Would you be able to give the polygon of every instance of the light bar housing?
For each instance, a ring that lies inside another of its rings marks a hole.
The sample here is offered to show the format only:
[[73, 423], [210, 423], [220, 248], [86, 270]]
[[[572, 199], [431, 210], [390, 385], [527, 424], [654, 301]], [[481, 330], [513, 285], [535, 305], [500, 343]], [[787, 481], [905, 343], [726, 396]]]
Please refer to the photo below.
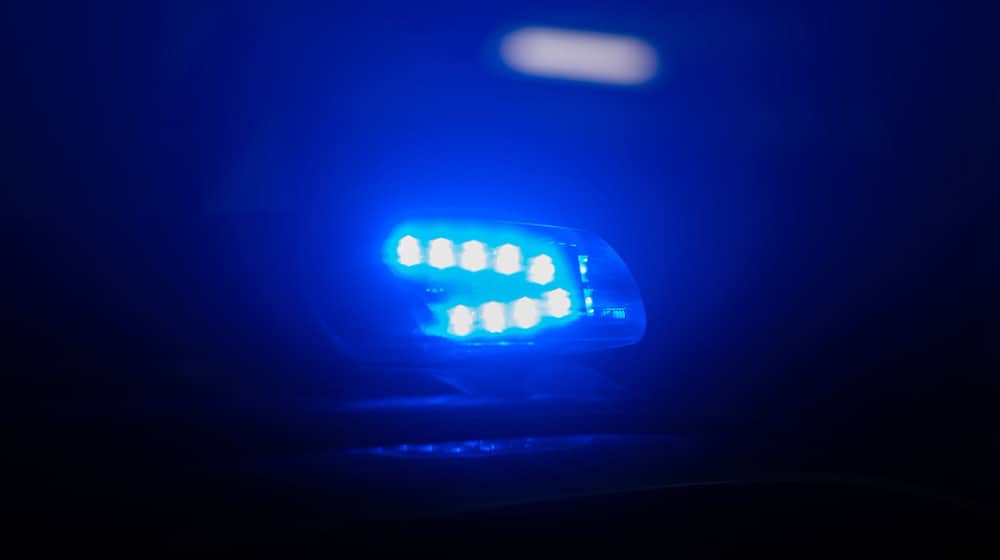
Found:
[[587, 352], [636, 343], [644, 334], [646, 319], [642, 300], [631, 273], [616, 252], [599, 236], [580, 230], [542, 225], [464, 220], [424, 220], [402, 223], [389, 232], [380, 249], [381, 275], [368, 272], [353, 290], [358, 292], [329, 310], [335, 337], [343, 351], [364, 361], [445, 360], [489, 354], [556, 353]]

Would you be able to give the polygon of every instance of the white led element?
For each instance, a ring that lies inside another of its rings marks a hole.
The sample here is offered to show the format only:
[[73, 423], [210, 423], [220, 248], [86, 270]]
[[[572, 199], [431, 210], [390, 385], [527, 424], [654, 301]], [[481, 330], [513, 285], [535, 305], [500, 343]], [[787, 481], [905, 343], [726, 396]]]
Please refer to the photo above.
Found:
[[521, 252], [519, 247], [508, 243], [500, 246], [496, 249], [494, 268], [499, 274], [510, 275], [518, 272], [522, 269], [521, 258]]
[[572, 306], [571, 300], [569, 296], [569, 292], [560, 288], [544, 293], [545, 312], [549, 316], [557, 318], [561, 318], [570, 314]]
[[413, 266], [422, 263], [422, 257], [420, 243], [418, 239], [410, 235], [406, 235], [399, 240], [396, 251], [399, 263], [405, 266]]
[[486, 331], [492, 333], [498, 333], [504, 331], [506, 327], [505, 308], [504, 304], [495, 301], [491, 301], [483, 304], [480, 308], [481, 323]]
[[543, 285], [550, 283], [554, 279], [555, 269], [551, 256], [543, 254], [532, 259], [528, 271], [528, 281]]
[[566, 29], [539, 27], [524, 27], [511, 32], [504, 37], [500, 46], [500, 57], [509, 67], [518, 72], [542, 77], [593, 82], [624, 86], [636, 86], [650, 81], [657, 72], [658, 62], [657, 53], [648, 42], [633, 36]]
[[462, 243], [462, 250], [460, 258], [460, 265], [463, 269], [474, 272], [484, 270], [487, 265], [487, 257], [486, 246], [481, 242], [473, 240]]
[[513, 323], [518, 327], [524, 329], [531, 328], [539, 323], [540, 315], [537, 302], [530, 298], [524, 297], [513, 302], [513, 308], [512, 315]]
[[451, 240], [443, 238], [437, 238], [430, 241], [428, 255], [428, 261], [429, 265], [435, 268], [442, 269], [450, 267], [455, 265], [454, 247]]
[[475, 315], [472, 309], [463, 305], [457, 305], [448, 310], [448, 317], [449, 321], [448, 328], [448, 332], [457, 336], [465, 336], [471, 333], [473, 324], [475, 320]]

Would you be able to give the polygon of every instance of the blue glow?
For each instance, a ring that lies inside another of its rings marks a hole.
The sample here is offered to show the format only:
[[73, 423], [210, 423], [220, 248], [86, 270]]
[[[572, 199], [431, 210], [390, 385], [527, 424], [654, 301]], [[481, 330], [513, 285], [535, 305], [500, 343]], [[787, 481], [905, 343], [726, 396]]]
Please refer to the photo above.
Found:
[[351, 401], [341, 405], [344, 410], [390, 410], [436, 408], [461, 408], [491, 406], [504, 402], [495, 398], [448, 395], [435, 395], [433, 396], [386, 398]]
[[572, 303], [569, 292], [563, 289], [560, 288], [544, 293], [544, 299], [546, 314], [551, 317], [560, 318], [564, 317], [570, 314], [572, 307]]
[[481, 323], [485, 331], [492, 333], [499, 333], [504, 331], [506, 327], [506, 314], [504, 304], [494, 301], [483, 304], [480, 308]]
[[469, 307], [462, 305], [458, 305], [451, 308], [448, 312], [448, 332], [457, 336], [465, 336], [471, 333], [475, 318], [475, 314]]
[[410, 235], [406, 235], [399, 240], [396, 251], [398, 262], [407, 267], [416, 265], [422, 263], [422, 257], [420, 243], [418, 239]]
[[487, 256], [486, 245], [479, 241], [471, 240], [463, 243], [460, 263], [461, 268], [469, 271], [476, 272], [483, 270], [487, 267]]
[[454, 247], [451, 240], [443, 238], [437, 238], [430, 241], [428, 258], [428, 262], [432, 267], [440, 269], [448, 268], [455, 265]]
[[519, 247], [515, 245], [507, 243], [497, 247], [496, 251], [494, 268], [499, 274], [510, 275], [518, 272], [522, 269], [521, 258], [521, 251]]
[[497, 456], [546, 453], [565, 451], [590, 446], [602, 440], [612, 441], [619, 436], [599, 435], [573, 435], [571, 436], [551, 436], [488, 440], [480, 440], [444, 442], [438, 442], [431, 444], [405, 444], [373, 447], [349, 450], [345, 453], [382, 456], [403, 459], [440, 459], [479, 458]]
[[[458, 220], [403, 222], [391, 231], [383, 247], [383, 261], [396, 278], [398, 287], [386, 295], [403, 314], [397, 321], [364, 332], [387, 333], [377, 344], [447, 359], [483, 352], [514, 352], [520, 349], [589, 350], [631, 343], [638, 339], [644, 327], [644, 311], [629, 272], [614, 251], [598, 236], [577, 230], [534, 225]], [[585, 271], [595, 273], [600, 262], [601, 294], [597, 296]], [[602, 309], [621, 306], [628, 312], [624, 321], [615, 313], [605, 315]], [[594, 299], [602, 301], [601, 309], [594, 308]]]
[[525, 297], [517, 300], [512, 304], [512, 317], [514, 325], [523, 329], [527, 329], [536, 326], [540, 319], [540, 315], [537, 302], [530, 298]]
[[550, 256], [543, 254], [532, 259], [528, 272], [528, 277], [529, 281], [537, 284], [546, 285], [553, 281], [555, 274], [555, 267]]
[[[578, 293], [580, 286], [575, 271], [576, 258], [544, 235], [530, 235], [523, 229], [502, 224], [479, 226], [465, 222], [406, 223], [396, 229], [396, 241], [400, 235], [431, 240], [424, 245], [423, 266], [400, 266], [395, 257], [388, 263], [409, 282], [416, 282], [427, 297], [414, 303], [423, 304], [429, 312], [419, 325], [424, 334], [468, 341], [472, 344], [504, 344], [512, 340], [533, 338], [537, 331], [576, 319], [572, 314], [557, 311], [553, 314], [546, 313], [542, 285], [548, 290], [560, 287], [570, 293]], [[531, 303], [522, 302], [516, 309], [513, 302], [526, 297]]]

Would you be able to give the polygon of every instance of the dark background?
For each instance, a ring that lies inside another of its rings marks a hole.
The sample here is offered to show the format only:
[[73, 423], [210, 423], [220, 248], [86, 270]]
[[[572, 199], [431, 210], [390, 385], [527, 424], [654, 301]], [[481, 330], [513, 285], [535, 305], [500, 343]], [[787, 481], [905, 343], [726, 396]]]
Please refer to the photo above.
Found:
[[[831, 504], [823, 489], [830, 480], [881, 480], [924, 497], [925, 523], [953, 507], [980, 520], [996, 520], [998, 327], [995, 186], [998, 75], [989, 19], [964, 3], [930, 6], [883, 2], [738, 4], [733, 2], [431, 3], [80, 3], [3, 7], [4, 115], [3, 235], [11, 244], [5, 267], [11, 460], [19, 469], [17, 508], [31, 527], [59, 531], [119, 524], [172, 534], [227, 535], [302, 518], [322, 527], [383, 527], [365, 509], [388, 480], [473, 480], [490, 470], [497, 488], [524, 488], [516, 469], [559, 476], [560, 465], [430, 467], [344, 468], [335, 475], [263, 475], [247, 466], [282, 456], [385, 443], [576, 433], [635, 433], [683, 436], [693, 448], [631, 452], [657, 465], [689, 465], [661, 480], [801, 480], [829, 472], [819, 490], [762, 490], [627, 501], [616, 514], [582, 521], [588, 498], [561, 513], [482, 514], [480, 527], [611, 528], [630, 515], [649, 521], [703, 509], [705, 524], [756, 518], [755, 531], [819, 510], [832, 525], [881, 508], [883, 497], [848, 497]], [[619, 251], [639, 283], [649, 316], [647, 336], [636, 346], [571, 359], [617, 385], [640, 406], [429, 409], [361, 417], [338, 407], [353, 400], [428, 395], [448, 390], [429, 378], [354, 364], [336, 354], [308, 306], [310, 274], [350, 274], [350, 258], [415, 211], [569, 225], [600, 233]], [[513, 75], [496, 60], [496, 39], [506, 30], [527, 23], [637, 34], [658, 49], [662, 68], [655, 82], [637, 89], [547, 81]], [[595, 452], [594, 462], [627, 479], [627, 460]], [[409, 488], [429, 512], [451, 499]], [[886, 518], [923, 509], [886, 497]], [[774, 524], [761, 511], [782, 510], [783, 491], [797, 504]], [[432, 517], [428, 525], [447, 535], [453, 519]]]

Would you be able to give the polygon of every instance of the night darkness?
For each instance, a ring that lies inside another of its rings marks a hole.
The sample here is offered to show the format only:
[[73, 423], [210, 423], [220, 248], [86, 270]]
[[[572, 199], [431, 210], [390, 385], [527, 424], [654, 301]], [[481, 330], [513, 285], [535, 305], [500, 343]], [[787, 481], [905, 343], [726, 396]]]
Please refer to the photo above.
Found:
[[[6, 422], [13, 429], [5, 459], [15, 467], [9, 509], [30, 534], [79, 535], [107, 544], [123, 531], [141, 542], [310, 545], [349, 536], [368, 541], [399, 534], [426, 544], [528, 541], [620, 547], [667, 541], [853, 542], [872, 535], [894, 545], [990, 543], [998, 518], [1000, 321], [996, 199], [1000, 79], [989, 18], [963, 3], [929, 6], [901, 2], [771, 3], [699, 2], [293, 3], [185, 2], [36, 3], [2, 8], [4, 175]], [[598, 233], [628, 262], [645, 302], [647, 329], [638, 345], [554, 358], [522, 356], [442, 365], [363, 363], [336, 351], [329, 331], [353, 328], [349, 314], [319, 317], [316, 296], [354, 302], [364, 314], [365, 263], [397, 223], [428, 215], [562, 225]], [[528, 24], [640, 36], [660, 57], [654, 80], [632, 87], [526, 77], [504, 67], [496, 47], [505, 32]], [[413, 458], [399, 449], [474, 441], [479, 458]], [[454, 378], [482, 384], [470, 392]]]

